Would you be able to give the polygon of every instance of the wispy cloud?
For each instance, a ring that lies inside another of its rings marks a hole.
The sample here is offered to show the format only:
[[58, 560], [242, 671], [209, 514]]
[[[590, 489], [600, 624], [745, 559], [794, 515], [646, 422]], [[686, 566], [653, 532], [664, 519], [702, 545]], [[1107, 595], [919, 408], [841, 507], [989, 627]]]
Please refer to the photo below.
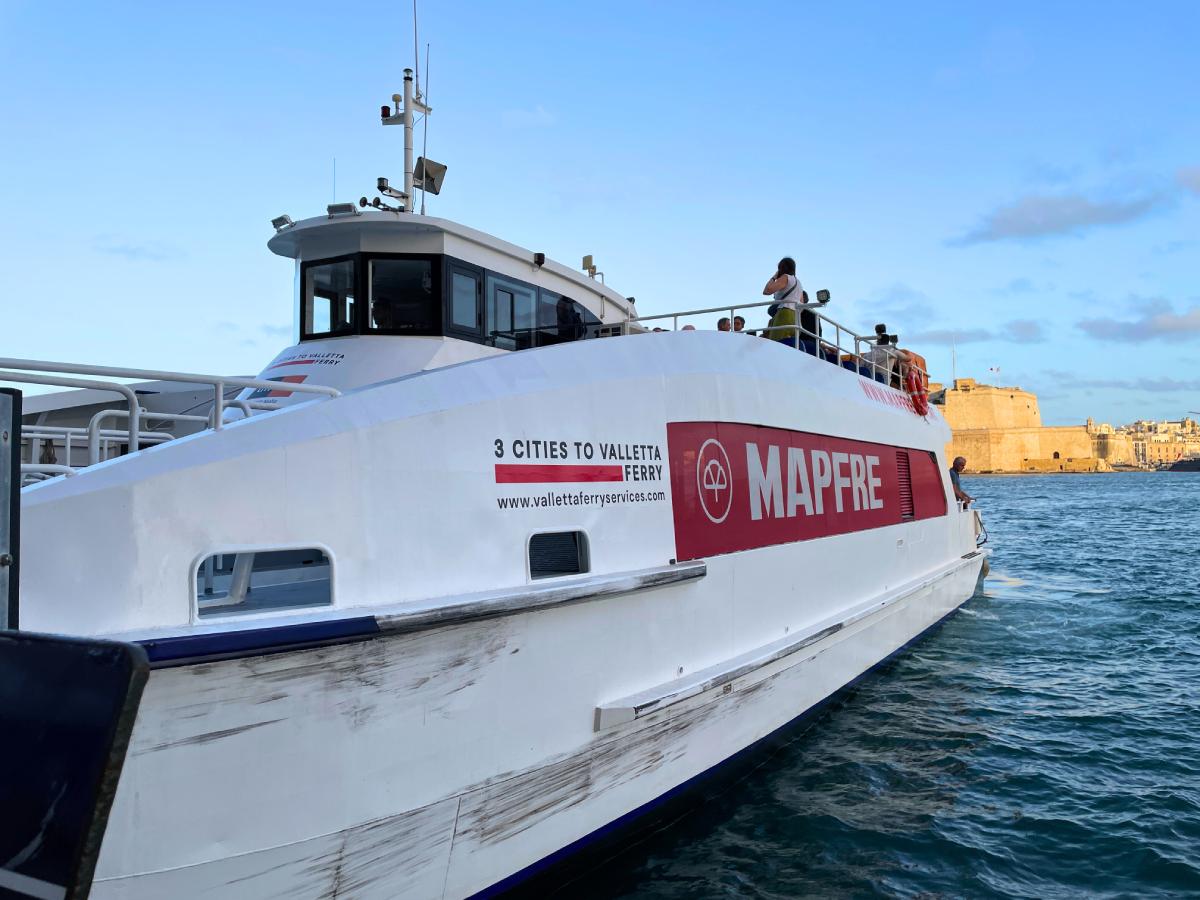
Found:
[[1026, 175], [1029, 181], [1036, 184], [1049, 185], [1057, 187], [1067, 184], [1077, 179], [1084, 172], [1081, 165], [1057, 165], [1052, 163], [1034, 162], [1027, 166]]
[[861, 302], [861, 307], [866, 317], [904, 321], [919, 321], [931, 319], [935, 315], [929, 296], [904, 283], [896, 282], [879, 290]]
[[1196, 241], [1192, 240], [1177, 240], [1168, 242], [1162, 245], [1154, 247], [1152, 252], [1158, 255], [1168, 255], [1177, 253], [1191, 248], [1196, 245]]
[[1165, 299], [1132, 297], [1125, 305], [1130, 306], [1142, 304], [1141, 314], [1132, 319], [1120, 319], [1108, 317], [1089, 318], [1078, 322], [1076, 327], [1095, 339], [1125, 342], [1142, 342], [1159, 339], [1174, 341], [1188, 340], [1200, 337], [1200, 303], [1178, 314]]
[[1200, 194], [1200, 166], [1194, 166], [1180, 169], [1177, 174], [1177, 180], [1184, 188], [1195, 193]]
[[539, 104], [531, 109], [508, 109], [503, 111], [501, 115], [502, 122], [507, 126], [524, 128], [533, 127], [547, 127], [556, 123], [556, 116]]
[[965, 245], [1004, 240], [1031, 240], [1057, 235], [1076, 235], [1095, 227], [1135, 221], [1169, 204], [1172, 195], [1165, 192], [1153, 192], [1122, 200], [1094, 200], [1078, 193], [1028, 195], [988, 213], [978, 226], [957, 240], [951, 241], [952, 245]]
[[1024, 294], [1033, 292], [1035, 288], [1034, 284], [1031, 279], [1024, 277], [1020, 277], [1012, 280], [1002, 287], [995, 290], [994, 293], [1003, 295]]
[[901, 343], [908, 346], [915, 346], [919, 344], [937, 344], [941, 345], [978, 343], [991, 341], [1025, 343], [1037, 343], [1045, 340], [1041, 324], [1032, 320], [1013, 320], [994, 330], [975, 328], [970, 329], [938, 328], [901, 335]]
[[938, 344], [943, 345], [975, 343], [994, 339], [994, 334], [984, 329], [932, 329], [901, 335], [901, 343], [907, 346], [914, 346], [920, 344]]
[[1042, 324], [1035, 320], [1015, 320], [1008, 323], [1004, 328], [1005, 340], [1021, 343], [1039, 343], [1045, 340]]
[[210, 328], [215, 333], [224, 337], [241, 337], [240, 343], [244, 346], [254, 346], [260, 344], [258, 334], [274, 339], [289, 338], [293, 335], [291, 326], [265, 323], [257, 326], [257, 332], [253, 325], [226, 320], [219, 320], [211, 324]]
[[1200, 378], [1190, 379], [1177, 379], [1166, 377], [1140, 377], [1127, 379], [1113, 378], [1097, 378], [1081, 377], [1071, 371], [1047, 370], [1045, 374], [1059, 387], [1074, 389], [1128, 390], [1155, 393], [1200, 392]]
[[137, 242], [102, 234], [93, 241], [93, 249], [101, 253], [120, 257], [133, 261], [159, 262], [180, 259], [185, 255], [181, 249], [173, 245], [158, 241]]

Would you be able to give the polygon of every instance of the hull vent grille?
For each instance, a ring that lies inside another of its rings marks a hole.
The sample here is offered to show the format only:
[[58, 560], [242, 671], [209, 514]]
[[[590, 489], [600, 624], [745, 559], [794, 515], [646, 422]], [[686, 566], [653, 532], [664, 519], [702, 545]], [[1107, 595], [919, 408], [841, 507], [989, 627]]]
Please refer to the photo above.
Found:
[[897, 466], [899, 486], [899, 496], [901, 520], [914, 520], [915, 514], [909, 457], [907, 450], [897, 450]]

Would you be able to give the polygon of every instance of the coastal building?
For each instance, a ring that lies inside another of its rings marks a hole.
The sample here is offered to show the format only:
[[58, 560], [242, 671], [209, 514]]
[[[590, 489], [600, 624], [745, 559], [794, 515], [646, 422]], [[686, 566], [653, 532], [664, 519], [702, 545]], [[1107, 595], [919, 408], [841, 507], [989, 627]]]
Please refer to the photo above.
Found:
[[1137, 462], [1141, 465], [1154, 467], [1167, 466], [1181, 459], [1200, 456], [1200, 422], [1190, 418], [1165, 421], [1140, 420], [1120, 428], [1119, 432], [1125, 435], [1131, 440]]
[[1139, 465], [1130, 436], [1106, 424], [1097, 424], [1090, 418], [1086, 424], [1074, 426], [1046, 426], [1042, 424], [1036, 395], [1016, 387], [1004, 387], [980, 384], [973, 378], [955, 379], [951, 386], [931, 385], [931, 390], [953, 432], [952, 442], [947, 449], [947, 457], [964, 456], [967, 460], [967, 470], [974, 472], [1085, 472], [1109, 471], [1114, 467]]

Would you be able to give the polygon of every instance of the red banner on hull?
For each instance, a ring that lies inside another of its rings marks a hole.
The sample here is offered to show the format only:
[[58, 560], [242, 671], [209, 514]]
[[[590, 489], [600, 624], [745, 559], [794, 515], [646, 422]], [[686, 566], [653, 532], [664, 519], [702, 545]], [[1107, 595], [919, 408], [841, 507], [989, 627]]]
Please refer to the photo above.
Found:
[[623, 471], [621, 465], [565, 465], [543, 464], [495, 464], [495, 483], [550, 483], [573, 482], [623, 482]]
[[732, 423], [686, 422], [667, 424], [677, 559], [689, 559], [875, 528], [947, 514], [946, 487], [932, 452], [767, 427]]

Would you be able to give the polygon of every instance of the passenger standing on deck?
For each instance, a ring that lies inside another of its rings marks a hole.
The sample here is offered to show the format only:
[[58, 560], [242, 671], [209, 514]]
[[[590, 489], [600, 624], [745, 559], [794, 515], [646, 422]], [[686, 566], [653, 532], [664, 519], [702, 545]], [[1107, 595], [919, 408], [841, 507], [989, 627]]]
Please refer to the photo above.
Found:
[[734, 317], [733, 324], [733, 331], [739, 333], [743, 332], [745, 325], [745, 319], [739, 315]]
[[867, 375], [882, 383], [890, 385], [893, 373], [897, 371], [900, 357], [898, 351], [891, 346], [892, 336], [886, 333], [886, 325], [876, 325], [877, 340], [876, 345], [862, 355], [863, 360], [870, 367]]
[[965, 457], [959, 456], [954, 459], [949, 472], [956, 500], [961, 501], [963, 510], [967, 508], [974, 498], [961, 489], [960, 474], [965, 468], [966, 462]]
[[763, 295], [772, 295], [776, 302], [770, 307], [771, 317], [768, 329], [764, 333], [766, 337], [795, 347], [799, 337], [799, 347], [815, 355], [817, 344], [815, 335], [817, 331], [816, 317], [810, 312], [803, 313], [799, 321], [806, 333], [799, 333], [793, 328], [797, 323], [797, 308], [804, 300], [805, 296], [801, 283], [797, 280], [795, 261], [788, 256], [780, 260], [775, 275], [768, 281], [763, 290]]
[[718, 322], [717, 327], [719, 331], [726, 332], [731, 331], [731, 321], [729, 317], [722, 317]]

